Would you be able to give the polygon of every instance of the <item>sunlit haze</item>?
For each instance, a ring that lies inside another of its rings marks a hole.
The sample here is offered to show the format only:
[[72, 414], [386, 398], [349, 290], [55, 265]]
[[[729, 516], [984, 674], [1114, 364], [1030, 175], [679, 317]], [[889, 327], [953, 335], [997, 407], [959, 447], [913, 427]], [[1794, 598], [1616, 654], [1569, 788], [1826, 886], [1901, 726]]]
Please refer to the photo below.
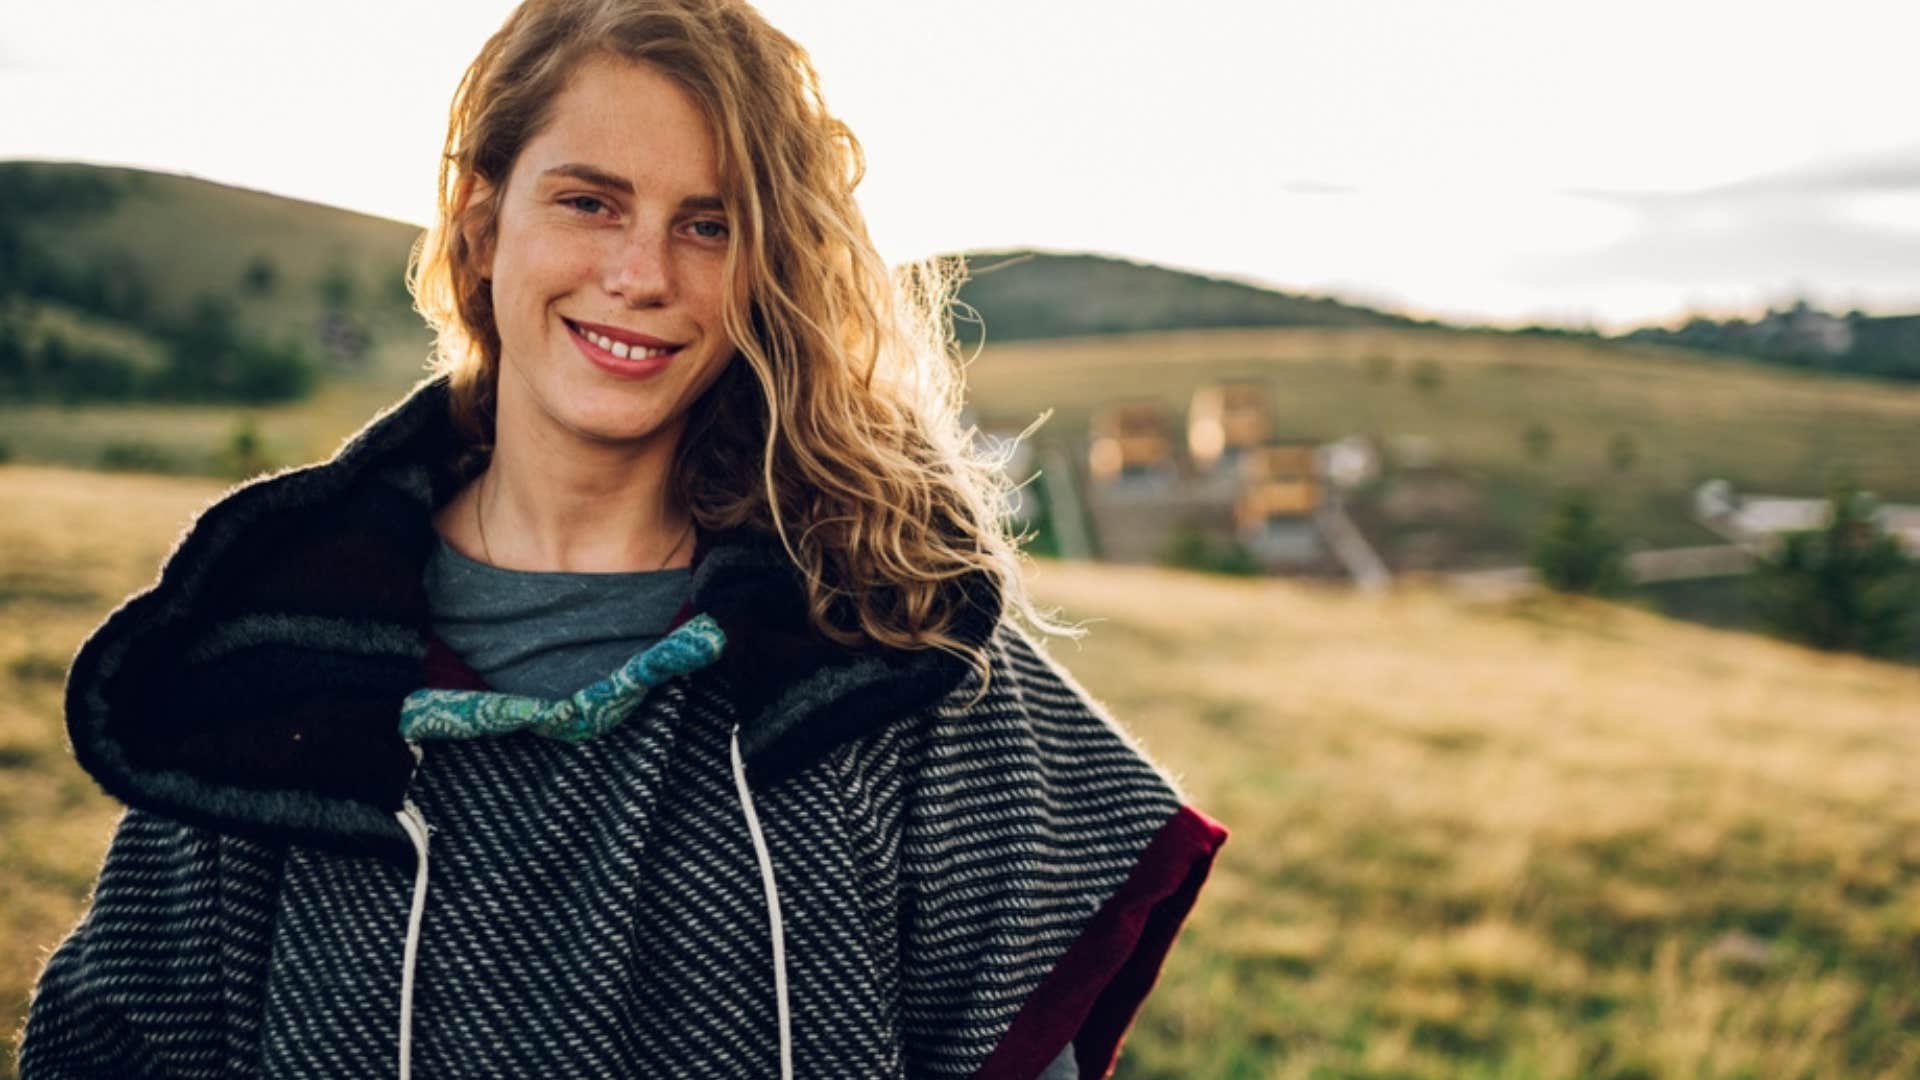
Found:
[[[1803, 294], [1835, 308], [1920, 311], [1920, 63], [1920, 4], [1839, 0], [1818, 6], [1767, 2], [1247, 2], [767, 0], [761, 10], [813, 52], [831, 105], [855, 127], [870, 157], [862, 199], [881, 249], [895, 261], [938, 251], [1019, 246], [1104, 252], [1462, 320], [1627, 323], [1760, 307]], [[123, 2], [9, 4], [0, 26], [0, 158], [83, 160], [178, 172], [424, 223], [449, 99], [461, 70], [512, 5], [503, 1], [338, 3]]]

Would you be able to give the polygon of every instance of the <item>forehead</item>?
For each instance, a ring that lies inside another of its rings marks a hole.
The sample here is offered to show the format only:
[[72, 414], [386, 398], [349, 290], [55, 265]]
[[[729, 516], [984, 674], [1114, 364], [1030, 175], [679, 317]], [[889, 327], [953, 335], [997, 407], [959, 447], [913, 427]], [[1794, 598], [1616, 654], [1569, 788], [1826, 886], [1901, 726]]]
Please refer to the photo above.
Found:
[[559, 164], [584, 164], [630, 180], [641, 190], [672, 189], [675, 194], [719, 192], [715, 135], [696, 99], [682, 84], [653, 65], [599, 55], [579, 64], [551, 104], [545, 125], [523, 149], [517, 171], [534, 177]]

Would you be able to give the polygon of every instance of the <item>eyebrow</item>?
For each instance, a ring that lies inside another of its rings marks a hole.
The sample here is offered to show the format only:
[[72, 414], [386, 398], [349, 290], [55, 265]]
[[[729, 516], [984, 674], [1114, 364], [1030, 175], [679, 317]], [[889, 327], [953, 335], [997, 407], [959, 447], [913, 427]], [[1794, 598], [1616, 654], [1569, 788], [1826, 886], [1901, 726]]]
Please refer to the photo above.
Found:
[[[625, 178], [585, 163], [566, 163], [551, 168], [542, 173], [542, 178], [557, 177], [568, 177], [629, 195], [634, 194], [634, 185]], [[682, 209], [705, 210], [724, 210], [724, 204], [719, 196], [710, 194], [688, 196], [681, 204]]]

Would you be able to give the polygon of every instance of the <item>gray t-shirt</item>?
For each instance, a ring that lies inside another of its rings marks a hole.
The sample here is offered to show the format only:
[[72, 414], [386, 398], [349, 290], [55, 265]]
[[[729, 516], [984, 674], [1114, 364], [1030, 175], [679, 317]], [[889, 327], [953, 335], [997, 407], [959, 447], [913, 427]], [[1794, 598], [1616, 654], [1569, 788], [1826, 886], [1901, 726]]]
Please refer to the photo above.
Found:
[[503, 569], [465, 557], [439, 537], [422, 576], [434, 632], [496, 690], [548, 698], [564, 697], [611, 674], [635, 654], [663, 637], [691, 587], [690, 568], [611, 573], [539, 572]]

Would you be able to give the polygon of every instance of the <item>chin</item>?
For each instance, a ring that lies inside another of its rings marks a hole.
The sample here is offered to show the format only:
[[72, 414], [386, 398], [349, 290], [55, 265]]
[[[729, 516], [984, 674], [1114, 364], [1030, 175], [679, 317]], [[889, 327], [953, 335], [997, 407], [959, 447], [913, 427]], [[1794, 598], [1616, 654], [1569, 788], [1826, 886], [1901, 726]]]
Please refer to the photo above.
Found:
[[657, 434], [670, 425], [667, 417], [653, 415], [651, 410], [641, 413], [610, 408], [598, 408], [579, 412], [567, 418], [566, 426], [581, 438], [600, 443], [633, 443], [643, 441]]
[[586, 441], [605, 444], [628, 444], [644, 441], [660, 430], [660, 425], [652, 423], [639, 423], [629, 420], [593, 417], [577, 419], [567, 425], [574, 435]]

